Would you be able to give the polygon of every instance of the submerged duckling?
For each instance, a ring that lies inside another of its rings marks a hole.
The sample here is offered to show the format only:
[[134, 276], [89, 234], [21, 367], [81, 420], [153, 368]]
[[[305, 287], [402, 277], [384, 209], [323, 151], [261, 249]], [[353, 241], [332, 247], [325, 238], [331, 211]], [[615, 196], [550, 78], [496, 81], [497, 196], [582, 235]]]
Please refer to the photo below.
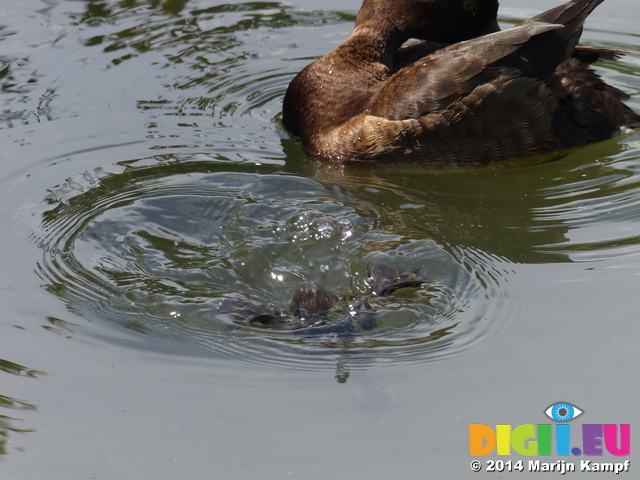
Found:
[[[288, 313], [272, 305], [270, 306], [250, 297], [240, 296], [224, 299], [220, 306], [217, 314], [231, 316], [237, 324], [296, 330], [298, 334], [349, 334], [364, 330], [372, 330], [375, 326], [374, 314], [369, 314], [332, 321], [326, 314], [336, 306], [340, 300], [336, 295], [320, 285], [305, 286], [294, 292], [288, 306]], [[388, 295], [399, 289], [406, 288], [418, 288], [427, 282], [420, 269], [398, 269], [384, 264], [370, 263], [367, 267], [368, 276], [367, 283], [372, 297]], [[355, 310], [367, 310], [366, 298]]]
[[[354, 31], [347, 41], [300, 72], [290, 84], [283, 101], [283, 124], [298, 138], [310, 156], [319, 160], [333, 162], [373, 161], [378, 162], [484, 163], [544, 154], [603, 140], [640, 126], [640, 117], [621, 102], [627, 97], [625, 93], [603, 82], [587, 65], [601, 58], [613, 58], [625, 51], [577, 46], [587, 16], [604, 0], [574, 0], [559, 6], [505, 31], [499, 31], [497, 20], [498, 0], [365, 0], [356, 20]], [[422, 41], [404, 45], [411, 37]]]

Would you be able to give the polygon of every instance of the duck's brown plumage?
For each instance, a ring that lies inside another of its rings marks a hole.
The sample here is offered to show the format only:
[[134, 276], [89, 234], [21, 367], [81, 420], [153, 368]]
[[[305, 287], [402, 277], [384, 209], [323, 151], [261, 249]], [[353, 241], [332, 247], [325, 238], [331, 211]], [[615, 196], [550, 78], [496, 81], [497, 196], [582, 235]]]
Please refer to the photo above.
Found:
[[[556, 7], [508, 30], [497, 31], [497, 0], [365, 0], [356, 20], [354, 32], [347, 41], [300, 72], [291, 83], [284, 98], [283, 121], [286, 127], [300, 139], [306, 151], [319, 160], [343, 162], [355, 161], [481, 163], [535, 155], [570, 148], [605, 139], [640, 125], [640, 117], [622, 103], [625, 93], [604, 83], [587, 65], [603, 56], [611, 57], [621, 52], [577, 45], [585, 19], [603, 0], [575, 0]], [[402, 46], [410, 37], [423, 41]]]

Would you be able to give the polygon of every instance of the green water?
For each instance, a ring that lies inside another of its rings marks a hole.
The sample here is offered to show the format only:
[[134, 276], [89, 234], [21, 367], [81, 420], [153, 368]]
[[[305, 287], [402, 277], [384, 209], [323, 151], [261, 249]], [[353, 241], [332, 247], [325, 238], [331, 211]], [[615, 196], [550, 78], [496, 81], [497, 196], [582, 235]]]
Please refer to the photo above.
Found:
[[[0, 175], [3, 314], [0, 323], [0, 470], [2, 478], [273, 478], [506, 478], [517, 473], [471, 473], [467, 424], [546, 423], [543, 410], [555, 401], [570, 401], [585, 411], [585, 423], [629, 423], [636, 439], [640, 422], [635, 403], [640, 273], [640, 132], [615, 138], [538, 165], [457, 170], [404, 166], [337, 168], [311, 163], [279, 123], [282, 97], [295, 72], [348, 37], [360, 2], [245, 3], [27, 0], [0, 7], [0, 131], [3, 141]], [[354, 337], [308, 336], [243, 325], [218, 313], [222, 300], [243, 294], [284, 309], [294, 289], [318, 282], [343, 298], [335, 317], [345, 316], [364, 299], [377, 327]], [[582, 39], [588, 43], [640, 52], [640, 12], [630, 1], [607, 0], [591, 15]], [[423, 269], [428, 285], [381, 298], [369, 299], [365, 279], [369, 261]], [[597, 64], [598, 73], [633, 96], [628, 103], [640, 111], [640, 56]], [[501, 18], [505, 26], [556, 4], [503, 0]]]

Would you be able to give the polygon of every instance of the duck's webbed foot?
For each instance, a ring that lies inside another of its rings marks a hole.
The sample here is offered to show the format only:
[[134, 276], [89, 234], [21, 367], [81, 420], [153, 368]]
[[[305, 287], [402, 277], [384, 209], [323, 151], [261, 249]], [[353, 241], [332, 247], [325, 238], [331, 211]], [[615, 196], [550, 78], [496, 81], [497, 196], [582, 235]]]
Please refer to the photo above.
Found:
[[242, 323], [250, 324], [255, 323], [272, 326], [286, 323], [286, 318], [281, 311], [272, 306], [268, 306], [253, 298], [246, 296], [239, 298], [228, 298], [222, 301], [219, 308], [218, 313], [225, 315], [231, 315], [241, 319]]
[[428, 282], [422, 274], [422, 268], [410, 269], [400, 269], [389, 266], [385, 264], [370, 263], [366, 266], [369, 278], [367, 282], [373, 296], [382, 296], [390, 294], [399, 289], [408, 287], [417, 288]]

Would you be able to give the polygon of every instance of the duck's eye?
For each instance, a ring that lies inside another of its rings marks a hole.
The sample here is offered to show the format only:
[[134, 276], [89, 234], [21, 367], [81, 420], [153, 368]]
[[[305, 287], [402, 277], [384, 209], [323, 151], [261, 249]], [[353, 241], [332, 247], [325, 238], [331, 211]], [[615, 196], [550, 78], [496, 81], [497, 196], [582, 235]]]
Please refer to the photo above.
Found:
[[463, 1], [462, 4], [463, 9], [468, 13], [472, 13], [476, 11], [477, 7], [477, 3], [474, 1]]

